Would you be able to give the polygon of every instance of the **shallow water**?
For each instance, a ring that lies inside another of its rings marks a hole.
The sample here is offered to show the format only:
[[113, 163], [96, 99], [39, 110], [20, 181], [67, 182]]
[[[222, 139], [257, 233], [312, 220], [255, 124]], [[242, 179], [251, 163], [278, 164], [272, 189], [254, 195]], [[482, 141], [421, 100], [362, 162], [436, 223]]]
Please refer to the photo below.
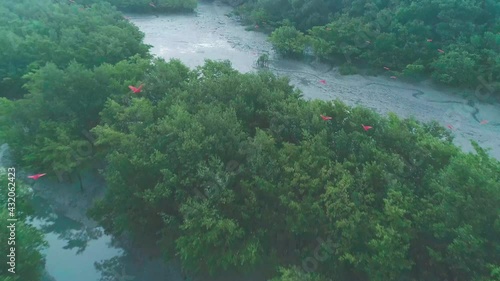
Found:
[[[463, 98], [451, 89], [439, 89], [427, 82], [414, 85], [385, 77], [341, 76], [336, 69], [321, 64], [284, 60], [276, 57], [265, 34], [253, 31], [248, 31], [233, 18], [225, 16], [231, 11], [230, 7], [215, 2], [213, 3], [199, 3], [196, 14], [188, 15], [145, 15], [127, 14], [131, 22], [138, 26], [141, 31], [145, 33], [145, 43], [153, 46], [151, 53], [166, 59], [178, 58], [190, 67], [201, 65], [205, 59], [227, 59], [231, 61], [234, 68], [242, 72], [255, 71], [254, 64], [260, 53], [268, 52], [272, 59], [270, 68], [277, 74], [290, 76], [292, 84], [301, 89], [306, 99], [321, 99], [326, 100], [339, 99], [350, 105], [362, 105], [373, 109], [382, 114], [393, 112], [402, 117], [414, 116], [418, 120], [425, 121], [436, 120], [444, 126], [452, 125], [456, 144], [471, 152], [470, 139], [476, 140], [483, 148], [491, 148], [490, 154], [500, 160], [500, 106], [481, 103], [477, 101], [471, 106], [467, 104], [468, 99], [475, 99], [473, 92], [464, 93], [469, 98]], [[322, 79], [326, 80], [326, 86], [318, 82]], [[488, 124], [480, 125], [481, 120], [487, 120]]]
[[[82, 224], [64, 216], [56, 215], [50, 208], [48, 203], [36, 195], [33, 199], [37, 218], [33, 219], [31, 224], [42, 230], [45, 235], [45, 239], [49, 244], [47, 249], [42, 253], [46, 256], [46, 272], [53, 278], [58, 281], [63, 281], [67, 280], [78, 281], [100, 280], [101, 274], [94, 266], [94, 262], [109, 259], [122, 254], [123, 250], [110, 246], [111, 237], [106, 235], [99, 236], [98, 233], [103, 231], [99, 228], [93, 229], [87, 228]], [[74, 248], [68, 248], [68, 245], [74, 246]]]
[[246, 32], [244, 28], [225, 15], [232, 11], [230, 7], [213, 3], [200, 3], [194, 14], [166, 15], [143, 15], [127, 14], [126, 16], [146, 34], [145, 43], [152, 45], [151, 53], [167, 59], [178, 58], [191, 68], [203, 64], [206, 58], [216, 60], [229, 59], [235, 68], [243, 72], [254, 71], [253, 64], [258, 57], [257, 53], [270, 50], [272, 45], [266, 42], [265, 34], [254, 32]]
[[[81, 173], [82, 183], [84, 191], [80, 190], [79, 181], [67, 182], [60, 182], [47, 178], [42, 178], [33, 185], [34, 195], [32, 201], [35, 208], [35, 218], [32, 223], [34, 225], [45, 233], [45, 238], [49, 243], [49, 247], [44, 253], [46, 257], [46, 272], [55, 279], [47, 279], [42, 281], [158, 281], [162, 280], [181, 281], [179, 267], [164, 263], [158, 259], [147, 259], [142, 252], [138, 251], [131, 253], [118, 246], [113, 236], [105, 235], [102, 228], [86, 216], [86, 212], [95, 200], [103, 195], [104, 189], [104, 182], [95, 171], [86, 171]], [[130, 277], [129, 279], [116, 277], [115, 275], [123, 274]], [[96, 263], [105, 266], [101, 268], [95, 267]]]
[[[34, 215], [26, 221], [42, 231], [45, 239], [49, 245], [43, 252], [46, 263], [44, 275], [41, 281], [99, 281], [103, 275], [104, 270], [99, 270], [93, 265], [95, 263], [123, 256], [124, 250], [110, 244], [113, 237], [103, 234], [102, 228], [96, 227], [85, 216], [85, 212], [89, 204], [90, 197], [96, 192], [89, 185], [89, 193], [86, 197], [81, 194], [74, 184], [52, 182], [47, 178], [42, 178], [34, 182], [27, 179], [28, 188], [32, 192], [31, 205], [34, 209]], [[9, 146], [3, 143], [0, 147], [0, 167], [15, 167], [17, 179], [26, 178], [27, 174], [11, 162], [9, 155]], [[90, 174], [82, 174], [82, 179], [85, 184], [93, 183], [97, 184]], [[83, 204], [73, 204], [76, 200]]]

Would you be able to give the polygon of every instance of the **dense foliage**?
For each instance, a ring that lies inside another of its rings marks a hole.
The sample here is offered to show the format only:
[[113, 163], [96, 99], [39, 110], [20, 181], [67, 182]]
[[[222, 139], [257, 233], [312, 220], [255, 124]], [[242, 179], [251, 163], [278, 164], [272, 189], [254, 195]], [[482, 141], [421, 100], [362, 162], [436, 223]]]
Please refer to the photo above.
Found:
[[71, 61], [75, 61], [89, 68], [106, 63], [113, 64], [134, 55], [138, 54], [142, 57], [148, 57], [148, 47], [141, 42], [144, 36], [137, 27], [131, 24], [117, 11], [109, 4], [103, 1], [86, 8], [66, 2], [59, 4], [49, 0], [34, 1], [30, 0], [5, 0], [0, 3], [0, 23], [1, 29], [0, 34], [4, 39], [0, 47], [0, 86], [1, 90], [0, 97], [20, 98], [27, 92], [21, 87], [26, 81], [22, 78], [27, 72], [35, 70], [49, 62], [63, 68], [68, 66]]
[[[2, 96], [0, 100], [0, 140], [10, 143], [17, 166], [48, 171], [48, 178], [58, 173], [75, 171], [106, 159], [105, 177], [109, 187], [105, 197], [89, 212], [111, 235], [129, 234], [137, 247], [157, 246], [167, 258], [178, 256], [189, 271], [217, 273], [225, 269], [253, 270], [263, 264], [278, 268], [273, 281], [381, 280], [472, 281], [500, 280], [500, 164], [475, 144], [477, 154], [465, 154], [452, 144], [452, 136], [435, 122], [425, 124], [391, 115], [386, 118], [362, 107], [350, 108], [341, 102], [305, 101], [287, 80], [265, 71], [241, 75], [227, 62], [209, 61], [194, 70], [177, 61], [152, 60], [141, 40], [143, 35], [108, 4], [94, 4], [88, 9], [78, 4], [22, 1], [3, 1], [1, 7], [4, 41], [1, 54]], [[496, 3], [486, 2], [478, 11], [473, 0], [452, 8], [453, 2], [420, 1], [420, 5], [403, 2], [325, 1], [259, 1], [245, 7], [270, 24], [283, 25], [269, 39], [287, 55], [298, 56], [311, 44], [317, 55], [327, 58], [341, 54], [353, 60], [362, 59], [375, 66], [385, 65], [409, 75], [441, 69], [432, 73], [439, 81], [473, 83], [472, 75], [461, 70], [498, 73], [497, 34]], [[24, 256], [18, 263], [24, 275], [17, 280], [38, 280], [43, 261], [39, 251], [45, 245], [38, 232], [21, 222], [26, 218], [21, 213], [16, 237], [25, 244], [17, 248]], [[391, 14], [397, 15], [385, 25], [375, 29], [369, 21]], [[474, 41], [483, 49], [470, 47], [466, 37], [472, 32], [478, 36]], [[132, 7], [140, 1], [110, 2], [123, 8]], [[145, 85], [141, 93], [132, 94], [127, 85]], [[441, 55], [430, 54], [436, 46], [446, 51]], [[268, 58], [262, 56], [258, 64], [265, 69]], [[353, 72], [351, 63], [342, 68], [345, 73]], [[428, 55], [412, 61], [415, 52]], [[320, 114], [332, 116], [333, 120], [323, 121]], [[364, 131], [361, 124], [373, 126], [372, 130]], [[426, 48], [414, 45], [422, 39]], [[366, 40], [362, 34], [376, 34]], [[89, 130], [95, 139], [89, 143]], [[362, 48], [359, 42], [369, 41]], [[21, 185], [18, 194], [24, 196]]]
[[[160, 12], [183, 11], [191, 11], [197, 7], [197, 0], [105, 0], [114, 6], [121, 10], [133, 12]], [[76, 0], [80, 4], [91, 4], [95, 3], [104, 2], [101, 0]]]
[[269, 39], [273, 45], [275, 49], [279, 50], [280, 53], [288, 57], [301, 57], [304, 53], [307, 41], [306, 36], [301, 32], [292, 26], [284, 26], [275, 30], [271, 35]]
[[[41, 278], [45, 263], [44, 259], [41, 252], [48, 244], [43, 239], [43, 234], [33, 226], [26, 224], [25, 219], [34, 212], [28, 203], [31, 195], [26, 184], [18, 179], [14, 181], [15, 185], [8, 185], [11, 181], [8, 176], [7, 169], [0, 167], [0, 186], [2, 186], [2, 191], [0, 194], [0, 202], [3, 202], [0, 212], [0, 216], [5, 225], [1, 228], [0, 235], [0, 241], [2, 241], [0, 248], [2, 255], [2, 262], [0, 268], [0, 281], [19, 281], [30, 280], [37, 281]], [[11, 222], [7, 221], [10, 217], [7, 203], [13, 201], [8, 201], [7, 197], [9, 191], [8, 187], [15, 190], [16, 197], [14, 214], [17, 221], [15, 224], [15, 240], [9, 240], [10, 235], [10, 231], [7, 227]], [[7, 270], [11, 267], [7, 263], [9, 260], [10, 248], [15, 246], [15, 275]]]
[[[303, 266], [304, 261], [314, 257], [320, 239], [329, 240], [331, 252], [319, 262], [313, 272], [295, 268], [284, 269], [277, 280], [326, 280], [329, 276], [341, 280], [498, 280], [500, 240], [500, 163], [488, 157], [482, 149], [476, 146], [478, 154], [465, 154], [452, 144], [450, 134], [435, 123], [420, 124], [414, 120], [402, 120], [393, 115], [384, 118], [364, 108], [350, 108], [340, 102], [306, 101], [283, 79], [269, 73], [239, 74], [227, 63], [209, 62], [191, 72], [176, 60], [166, 63], [160, 60], [146, 73], [149, 90], [126, 105], [109, 99], [101, 115], [102, 123], [92, 130], [97, 136], [96, 145], [107, 152], [108, 165], [105, 174], [109, 187], [106, 197], [90, 212], [110, 233], [117, 235], [130, 232], [140, 246], [159, 243], [163, 252], [179, 256], [189, 270], [216, 272], [229, 268], [250, 270], [262, 264]], [[370, 124], [375, 129], [365, 132], [360, 124]], [[324, 122], [319, 114], [334, 116], [333, 120]]]
[[[384, 66], [391, 68], [390, 75], [413, 77], [417, 75], [431, 76], [435, 81], [453, 86], [468, 87], [476, 87], [482, 83], [478, 77], [482, 77], [493, 89], [500, 90], [500, 2], [491, 0], [427, 0], [375, 1], [361, 0], [353, 1], [331, 0], [298, 1], [292, 0], [247, 0], [238, 10], [246, 19], [260, 24], [265, 23], [277, 28], [272, 35], [271, 39], [276, 49], [284, 55], [290, 55], [289, 49], [301, 50], [308, 46], [312, 47], [316, 56], [331, 62], [346, 61], [352, 65], [359, 63], [367, 64], [374, 69], [380, 69]], [[292, 36], [289, 25], [308, 35], [308, 42], [303, 41], [301, 33], [295, 32], [296, 38]], [[303, 42], [300, 48], [297, 42]]]
[[119, 62], [115, 65], [105, 64], [93, 69], [88, 69], [81, 65], [74, 62], [62, 70], [54, 64], [50, 63], [25, 76], [27, 82], [24, 87], [29, 91], [24, 98], [14, 101], [4, 99], [0, 106], [9, 118], [0, 123], [4, 129], [4, 139], [11, 145], [16, 163], [26, 168], [49, 171], [58, 174], [74, 171], [88, 163], [96, 152], [86, 136], [89, 130], [99, 123], [99, 114], [108, 98], [114, 97], [126, 103], [131, 94], [127, 86], [131, 84], [135, 84], [149, 65], [149, 61], [135, 56], [132, 60]]
[[[94, 151], [86, 152], [75, 157], [75, 152], [81, 152], [82, 148], [90, 145], [82, 133], [96, 125], [98, 116], [107, 98], [113, 94], [126, 92], [128, 85], [137, 81], [149, 64], [149, 47], [141, 43], [143, 35], [137, 28], [126, 21], [110, 4], [100, 3], [87, 7], [64, 2], [60, 4], [48, 0], [36, 1], [9, 1], [1, 1], [0, 10], [1, 15], [0, 25], [4, 27], [0, 32], [5, 38], [0, 46], [0, 141], [10, 143], [17, 168], [47, 169], [49, 177], [80, 168], [90, 160]], [[20, 180], [16, 180], [16, 275], [7, 271], [8, 265], [5, 261], [0, 269], [0, 281], [40, 280], [44, 266], [44, 261], [41, 252], [47, 245], [41, 232], [26, 224], [26, 217], [30, 215], [27, 188]], [[7, 242], [9, 235], [8, 228], [4, 227], [0, 235], [3, 242], [1, 252], [8, 255], [10, 246]], [[9, 191], [5, 190], [0, 196], [5, 205], [0, 214], [4, 221], [8, 218], [6, 197]], [[7, 187], [7, 173], [4, 169], [0, 173], [0, 186]]]
[[2, 96], [9, 98], [0, 98], [0, 140], [10, 143], [16, 163], [26, 168], [41, 169], [54, 172], [61, 178], [62, 173], [75, 171], [88, 164], [95, 152], [88, 139], [88, 131], [99, 122], [98, 115], [109, 97], [118, 95], [122, 101], [126, 101], [126, 95], [130, 92], [126, 86], [137, 83], [150, 62], [149, 46], [142, 44], [143, 34], [108, 3], [98, 3], [88, 7], [67, 2], [57, 3], [47, 0], [33, 2], [28, 0], [14, 1], [8, 0], [0, 5], [3, 15], [0, 25], [8, 27], [2, 31], [8, 40], [4, 41], [4, 52], [0, 52], [0, 73]]

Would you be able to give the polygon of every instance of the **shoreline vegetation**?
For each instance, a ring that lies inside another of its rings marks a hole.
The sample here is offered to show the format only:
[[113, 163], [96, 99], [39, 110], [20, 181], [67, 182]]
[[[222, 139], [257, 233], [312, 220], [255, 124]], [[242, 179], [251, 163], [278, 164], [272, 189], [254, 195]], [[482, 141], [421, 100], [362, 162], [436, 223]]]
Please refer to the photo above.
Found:
[[270, 34], [270, 40], [277, 52], [285, 57], [298, 58], [311, 54], [323, 61], [335, 65], [339, 65], [342, 75], [357, 74], [360, 66], [367, 68], [370, 75], [384, 74], [412, 81], [430, 78], [438, 84], [481, 91], [489, 90], [494, 93], [493, 98], [500, 99], [500, 3], [493, 1], [458, 1], [425, 0], [413, 1], [408, 0], [396, 1], [333, 1], [329, 0], [299, 1], [242, 0], [238, 1], [222, 0], [236, 8], [233, 14], [239, 16], [244, 23]]
[[[193, 1], [95, 1], [5, 0], [0, 4], [2, 33], [7, 40], [0, 55], [0, 141], [10, 144], [12, 160], [18, 166], [31, 171], [47, 171], [47, 178], [64, 180], [70, 174], [76, 182], [82, 170], [96, 169], [95, 163], [105, 163], [103, 173], [107, 188], [104, 197], [96, 201], [87, 214], [114, 237], [127, 236], [136, 248], [156, 248], [166, 260], [178, 257], [188, 273], [216, 275], [227, 270], [249, 272], [264, 266], [277, 269], [268, 276], [273, 281], [384, 280], [442, 280], [475, 281], [500, 280], [500, 163], [474, 142], [476, 153], [465, 153], [452, 143], [453, 134], [435, 122], [424, 123], [391, 115], [384, 117], [364, 107], [350, 107], [340, 101], [303, 100], [301, 92], [290, 85], [289, 79], [264, 70], [245, 74], [236, 71], [229, 61], [206, 61], [204, 65], [191, 69], [176, 59], [168, 61], [152, 57], [143, 41], [144, 35], [110, 4], [126, 9], [135, 5], [191, 8]], [[491, 19], [498, 10], [498, 3], [487, 1], [480, 8], [476, 1], [422, 0], [419, 6], [407, 1], [353, 2], [350, 6], [341, 1], [282, 1], [245, 2], [244, 6], [258, 25], [281, 23], [269, 38], [284, 55], [301, 57], [307, 41], [326, 58], [348, 54], [353, 61], [365, 59], [372, 67], [388, 67], [394, 76], [406, 72], [428, 73], [445, 84], [474, 88], [477, 75], [499, 75], [498, 22]], [[29, 277], [10, 278], [5, 264], [0, 267], [0, 281], [39, 280], [43, 272], [42, 233], [20, 223], [18, 236], [25, 241], [25, 258], [16, 264]], [[374, 47], [361, 48], [353, 36], [368, 27], [366, 22], [392, 13], [396, 14], [370, 43]], [[435, 47], [446, 49], [444, 54], [433, 54]], [[128, 86], [145, 86], [133, 94]], [[269, 17], [281, 5], [277, 17]], [[414, 43], [432, 37], [433, 42]], [[268, 57], [259, 61], [265, 68]], [[400, 40], [411, 38], [405, 46]], [[419, 63], [415, 55], [424, 55]], [[336, 15], [331, 10], [344, 11]]]

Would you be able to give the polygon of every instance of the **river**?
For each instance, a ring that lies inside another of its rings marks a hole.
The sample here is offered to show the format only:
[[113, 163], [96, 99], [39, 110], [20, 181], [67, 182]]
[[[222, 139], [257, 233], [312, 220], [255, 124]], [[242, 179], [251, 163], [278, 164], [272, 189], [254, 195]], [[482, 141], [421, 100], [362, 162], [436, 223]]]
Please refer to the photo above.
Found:
[[[151, 50], [154, 55], [167, 59], [178, 58], [190, 67], [201, 65], [205, 59], [230, 59], [234, 68], [242, 72], [255, 71], [254, 64], [260, 54], [269, 53], [272, 59], [270, 67], [276, 74], [289, 76], [292, 84], [301, 89], [306, 99], [341, 100], [350, 105], [363, 105], [383, 114], [393, 112], [402, 117], [412, 116], [421, 121], [438, 120], [443, 126], [451, 125], [455, 136], [454, 142], [466, 151], [471, 151], [470, 139], [476, 140], [482, 147], [491, 148], [490, 155], [500, 160], [500, 106], [482, 103], [475, 99], [473, 93], [453, 93], [457, 90], [436, 87], [427, 81], [417, 84], [405, 83], [385, 77], [368, 77], [360, 75], [344, 76], [340, 75], [337, 68], [332, 68], [315, 62], [285, 60], [280, 58], [273, 52], [265, 34], [253, 31], [246, 31], [235, 18], [226, 16], [231, 12], [231, 8], [217, 2], [201, 3], [194, 14], [165, 15], [149, 15], [125, 14], [145, 35], [145, 43], [153, 46]], [[60, 183], [43, 178], [33, 184], [33, 202], [37, 211], [32, 223], [44, 232], [49, 245], [46, 251], [46, 275], [43, 281], [115, 281], [113, 277], [93, 265], [102, 261], [112, 261], [111, 269], [120, 272], [120, 268], [126, 268], [126, 274], [134, 277], [122, 280], [138, 281], [183, 281], [178, 265], [164, 263], [157, 259], [145, 259], [143, 254], [126, 251], [110, 236], [104, 234], [96, 224], [86, 217], [86, 211], [93, 201], [101, 196], [105, 189], [103, 179], [97, 174], [90, 171], [82, 174], [85, 192], [81, 192], [77, 183]], [[265, 281], [264, 277], [257, 274], [243, 277], [230, 274], [217, 280]], [[215, 279], [204, 277], [194, 279], [206, 281]], [[0, 156], [0, 165], [7, 166], [6, 162]], [[6, 149], [4, 144], [0, 150], [3, 155]], [[318, 81], [322, 79], [326, 80], [325, 86]], [[488, 124], [479, 124], [483, 120], [487, 120]]]

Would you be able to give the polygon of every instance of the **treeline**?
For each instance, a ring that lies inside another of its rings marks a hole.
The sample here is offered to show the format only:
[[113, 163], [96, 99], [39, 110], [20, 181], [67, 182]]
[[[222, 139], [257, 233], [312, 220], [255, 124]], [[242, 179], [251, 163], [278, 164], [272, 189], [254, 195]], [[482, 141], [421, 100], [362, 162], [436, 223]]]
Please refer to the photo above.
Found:
[[[70, 167], [76, 170], [95, 159], [106, 159], [105, 176], [108, 188], [105, 198], [94, 206], [90, 214], [113, 236], [128, 233], [139, 247], [157, 246], [166, 257], [179, 256], [188, 271], [217, 273], [227, 269], [252, 270], [262, 265], [283, 266], [283, 272], [274, 280], [327, 280], [332, 277], [342, 280], [497, 280], [500, 239], [500, 164], [477, 146], [478, 155], [466, 154], [452, 144], [450, 133], [435, 123], [421, 124], [413, 120], [402, 120], [394, 116], [384, 118], [365, 108], [351, 108], [340, 102], [304, 101], [287, 79], [275, 77], [272, 73], [240, 74], [229, 63], [208, 61], [205, 65], [191, 70], [177, 60], [169, 61], [136, 59], [89, 70], [74, 63], [64, 70], [50, 64], [35, 72], [28, 83], [29, 96], [11, 103], [14, 121], [31, 129], [26, 134], [32, 136], [11, 141], [17, 151], [29, 147], [42, 149], [22, 152], [24, 164], [46, 169]], [[91, 131], [96, 139], [93, 157], [65, 163], [84, 140], [79, 130], [85, 121], [77, 112], [98, 112], [96, 125]], [[45, 84], [87, 96], [96, 103], [86, 103], [74, 96], [65, 97], [57, 90], [53, 93], [36, 87]], [[126, 84], [136, 84], [145, 84], [142, 93], [132, 94]], [[98, 99], [91, 93], [99, 85], [107, 99]], [[332, 120], [322, 121], [320, 114], [332, 116]], [[373, 126], [372, 130], [364, 131], [361, 124]], [[316, 258], [318, 247], [323, 247], [320, 258]], [[88, 90], [77, 87], [82, 84], [91, 85]], [[328, 245], [318, 244], [321, 237]]]
[[[58, 56], [45, 60], [36, 56], [24, 58], [20, 84], [27, 93], [17, 92], [16, 99], [0, 98], [0, 140], [10, 143], [17, 166], [43, 172], [54, 179], [60, 173], [70, 174], [105, 160], [106, 196], [88, 213], [113, 235], [129, 234], [137, 247], [155, 246], [167, 258], [180, 257], [185, 268], [193, 272], [216, 274], [229, 269], [252, 271], [263, 265], [278, 269], [273, 275], [275, 281], [378, 280], [475, 281], [500, 280], [500, 164], [475, 144], [477, 154], [466, 154], [453, 145], [450, 133], [435, 122], [422, 124], [412, 119], [402, 120], [395, 116], [383, 117], [363, 107], [350, 108], [341, 102], [306, 101], [287, 79], [265, 72], [242, 74], [233, 69], [229, 62], [208, 61], [202, 66], [190, 69], [177, 60], [152, 59], [141, 41], [142, 34], [121, 18], [109, 4], [95, 4], [89, 10], [87, 33], [99, 36], [93, 13], [109, 18], [109, 25], [123, 26], [123, 36], [135, 38], [135, 42], [119, 41], [114, 48], [122, 48], [114, 61], [95, 62], [95, 57], [57, 61]], [[31, 46], [37, 49], [48, 41], [42, 37], [34, 37]], [[127, 86], [143, 84], [142, 92], [133, 94]], [[16, 65], [17, 60], [6, 55], [4, 63]], [[74, 9], [65, 4], [54, 4], [54, 9]], [[31, 259], [35, 269], [41, 259], [34, 254]], [[41, 244], [34, 238], [30, 245], [36, 250]], [[320, 115], [331, 116], [331, 120], [323, 120]], [[373, 126], [366, 132], [362, 125]], [[71, 26], [63, 20], [55, 23]], [[96, 140], [89, 144], [89, 135]]]
[[[498, 280], [500, 236], [500, 164], [476, 145], [477, 154], [466, 154], [452, 144], [450, 134], [435, 123], [421, 124], [413, 120], [402, 120], [393, 115], [384, 118], [367, 109], [351, 108], [340, 102], [306, 101], [289, 85], [289, 81], [266, 72], [255, 74], [239, 74], [227, 63], [209, 62], [191, 71], [177, 61], [165, 62], [158, 60], [146, 72], [144, 93], [127, 103], [109, 99], [101, 115], [100, 124], [92, 130], [108, 164], [105, 174], [109, 189], [104, 199], [96, 204], [90, 214], [110, 233], [117, 235], [128, 233], [143, 247], [158, 245], [163, 253], [179, 256], [188, 270], [200, 273], [216, 273], [226, 269], [253, 270], [263, 265], [284, 266], [283, 270], [274, 280], [389, 280]], [[323, 121], [320, 114], [332, 116], [333, 120]], [[372, 130], [364, 131], [362, 124], [373, 126]], [[317, 239], [323, 239], [329, 245], [322, 245]]]
[[59, 4], [49, 0], [34, 1], [30, 0], [4, 0], [0, 6], [1, 12], [0, 25], [6, 28], [0, 29], [0, 34], [4, 38], [0, 54], [0, 79], [1, 97], [19, 99], [28, 91], [22, 87], [26, 81], [23, 76], [43, 66], [48, 62], [64, 68], [73, 61], [89, 68], [106, 63], [114, 64], [124, 59], [137, 54], [143, 57], [148, 57], [149, 46], [140, 43], [144, 36], [137, 27], [129, 23], [120, 12], [116, 11], [110, 4], [102, 1], [89, 7], [65, 2]]
[[237, 9], [237, 13], [249, 22], [274, 29], [270, 39], [277, 51], [286, 56], [301, 57], [309, 49], [319, 58], [329, 62], [342, 65], [341, 70], [344, 74], [356, 73], [359, 66], [367, 66], [372, 69], [369, 73], [375, 74], [386, 72], [383, 67], [391, 68], [387, 75], [416, 79], [430, 77], [437, 82], [452, 86], [474, 88], [480, 87], [492, 93], [498, 93], [500, 89], [500, 2], [491, 0], [388, 0], [378, 1], [358, 0], [354, 1], [332, 0], [293, 1], [288, 0], [247, 0]]
[[[139, 12], [144, 12], [148, 13], [153, 12], [165, 12], [186, 11], [190, 11], [194, 10], [197, 6], [198, 0], [105, 0], [122, 11], [141, 13]], [[104, 1], [98, 0], [74, 0], [79, 4], [85, 5], [103, 2]]]

